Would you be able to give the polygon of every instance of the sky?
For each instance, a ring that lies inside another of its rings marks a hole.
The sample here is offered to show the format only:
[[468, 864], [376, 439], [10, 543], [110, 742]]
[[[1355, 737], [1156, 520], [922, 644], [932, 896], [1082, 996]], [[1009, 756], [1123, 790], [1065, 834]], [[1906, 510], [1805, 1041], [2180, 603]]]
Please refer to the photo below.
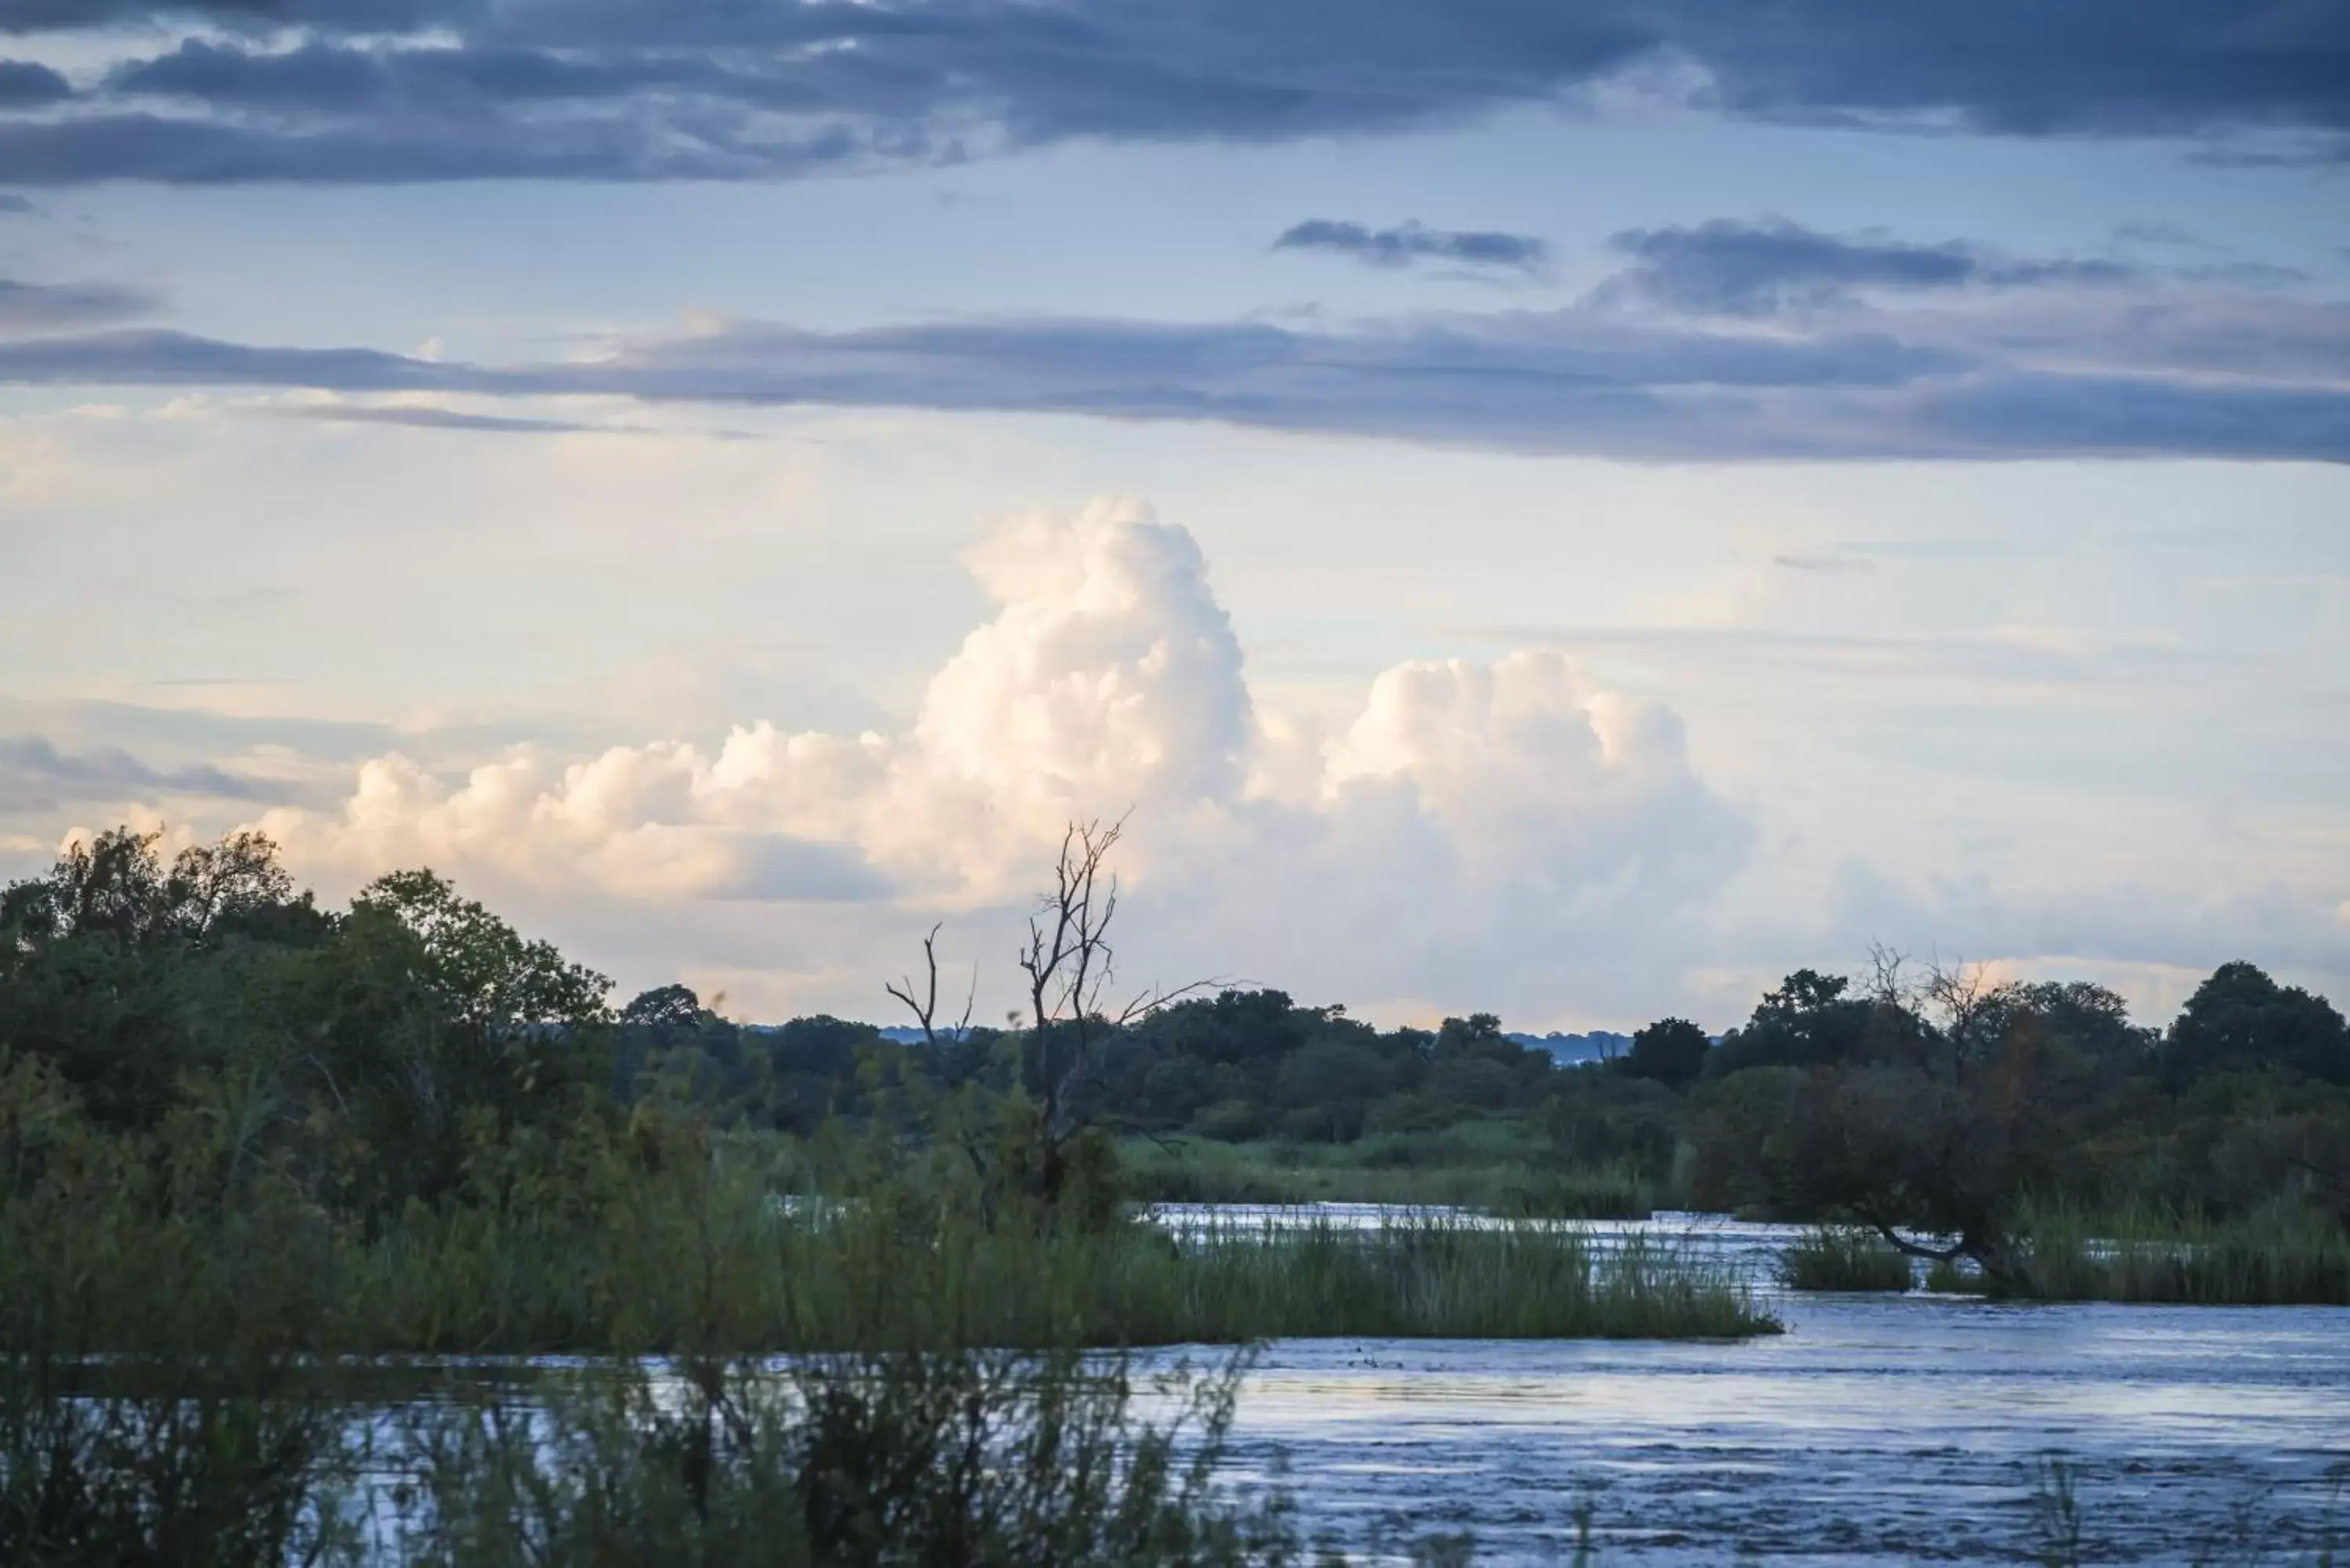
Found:
[[2217, 964], [2241, 958], [2350, 1003], [2350, 9], [2309, 0], [1994, 0], [1962, 7], [1723, 0], [0, 0], [0, 877], [36, 874], [71, 836], [129, 822], [177, 844], [259, 826], [327, 898], [421, 863], [634, 990], [682, 980], [735, 1017], [891, 1016], [884, 992], [930, 930], [989, 1011], [1012, 1006], [1015, 932], [1070, 820], [1123, 817], [1119, 965], [1132, 983], [1263, 983], [1388, 1023], [1486, 1010], [1525, 1030], [1735, 1023], [1790, 969], [1856, 970], [1873, 943], [2012, 978], [2099, 979], [2159, 1023]]

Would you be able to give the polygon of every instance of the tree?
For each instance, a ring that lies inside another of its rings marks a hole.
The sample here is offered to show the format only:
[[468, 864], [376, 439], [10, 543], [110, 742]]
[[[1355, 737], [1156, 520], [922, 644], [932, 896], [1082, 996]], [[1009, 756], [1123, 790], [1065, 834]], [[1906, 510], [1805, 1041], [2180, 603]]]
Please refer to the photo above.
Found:
[[2175, 1086], [2183, 1086], [2208, 1074], [2229, 1071], [2279, 1071], [2336, 1084], [2350, 1083], [2350, 1026], [2328, 1002], [2297, 987], [2282, 987], [2251, 963], [2238, 961], [2222, 965], [2200, 984], [2174, 1023], [2162, 1054], [2167, 1076]]
[[623, 1025], [655, 1030], [692, 1029], [699, 1026], [706, 1016], [696, 993], [683, 984], [672, 984], [641, 992], [620, 1010], [618, 1021]]
[[[1093, 1066], [1096, 1046], [1117, 1032], [1214, 983], [1203, 981], [1172, 988], [1147, 987], [1115, 1005], [1110, 999], [1118, 965], [1109, 935], [1118, 905], [1118, 883], [1106, 868], [1108, 856], [1122, 836], [1123, 823], [1087, 822], [1070, 824], [1060, 845], [1052, 888], [1038, 899], [1015, 961], [1026, 982], [1029, 1006], [1019, 1051], [1018, 1080], [1031, 1108], [1031, 1123], [1008, 1154], [1028, 1192], [1049, 1206], [1059, 1201], [1073, 1175], [1071, 1157], [1085, 1132], [1076, 1094], [1081, 1079]], [[928, 1044], [938, 1044], [936, 926], [923, 942], [926, 977], [919, 991], [910, 977], [884, 989], [914, 1014]], [[1107, 1158], [1107, 1143], [1097, 1139], [1083, 1151], [1088, 1166]], [[966, 1143], [974, 1164], [986, 1164], [976, 1145]], [[969, 1001], [958, 1029], [968, 1028]]]
[[1850, 981], [1842, 977], [1825, 975], [1807, 968], [1788, 974], [1779, 989], [1766, 993], [1745, 1026], [1729, 1032], [1708, 1061], [1706, 1071], [1716, 1077], [1754, 1067], [1771, 1065], [1804, 1066], [1844, 1060], [1861, 1053], [1877, 1010], [1873, 1000], [1848, 995]]
[[1636, 1033], [1630, 1050], [1617, 1063], [1617, 1070], [1627, 1076], [1652, 1079], [1676, 1090], [1697, 1079], [1713, 1045], [1702, 1029], [1690, 1021], [1675, 1017], [1659, 1020]]
[[611, 981], [591, 969], [567, 961], [550, 942], [527, 940], [477, 901], [463, 898], [447, 880], [428, 869], [390, 873], [369, 885], [353, 902], [354, 917], [393, 919], [415, 940], [422, 961], [420, 976], [455, 1013], [485, 1037], [538, 1025], [601, 1021]]

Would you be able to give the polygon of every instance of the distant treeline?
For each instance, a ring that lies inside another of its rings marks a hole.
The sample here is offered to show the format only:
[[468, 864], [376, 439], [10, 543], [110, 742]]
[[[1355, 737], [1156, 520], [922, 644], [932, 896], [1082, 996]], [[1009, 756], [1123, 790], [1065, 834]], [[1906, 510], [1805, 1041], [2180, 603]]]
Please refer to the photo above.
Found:
[[1300, 1146], [1402, 1140], [1472, 1122], [1514, 1123], [1559, 1169], [1627, 1169], [1684, 1204], [1880, 1224], [1929, 1224], [1988, 1250], [2018, 1196], [2237, 1215], [2279, 1202], [2350, 1213], [2350, 1028], [2331, 1003], [2240, 961], [2215, 970], [2166, 1032], [2134, 1023], [2115, 992], [2087, 982], [1988, 984], [1979, 973], [1918, 970], [1879, 952], [1861, 981], [1799, 970], [1717, 1041], [1685, 1019], [1652, 1023], [1614, 1060], [1567, 1065], [1483, 1014], [1388, 1030], [1268, 989], [1185, 998], [1122, 1024], [1064, 1020], [1048, 1029], [941, 1031], [936, 1043], [893, 1040], [873, 1024], [816, 1015], [766, 1028], [727, 1022], [681, 985], [647, 992], [612, 1011], [607, 983], [420, 870], [381, 878], [339, 912], [295, 889], [266, 841], [243, 836], [161, 863], [151, 838], [111, 833], [0, 896], [0, 1064], [51, 1076], [101, 1127], [155, 1129], [194, 1111], [242, 1131], [236, 1158], [286, 1162], [338, 1204], [389, 1205], [460, 1184], [472, 1149], [528, 1127], [598, 1113], [675, 1112], [713, 1127], [807, 1136], [830, 1120], [911, 1126], [945, 1097], [1033, 1096], [1038, 1060], [1055, 1058], [1055, 1159], [1066, 1130]]

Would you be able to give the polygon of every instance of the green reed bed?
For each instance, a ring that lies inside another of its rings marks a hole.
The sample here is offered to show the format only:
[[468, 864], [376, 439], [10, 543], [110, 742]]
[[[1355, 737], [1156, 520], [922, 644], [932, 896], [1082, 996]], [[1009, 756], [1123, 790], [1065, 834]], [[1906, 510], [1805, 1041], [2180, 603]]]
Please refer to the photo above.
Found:
[[1365, 1230], [1326, 1224], [1228, 1227], [1180, 1237], [1132, 1219], [1088, 1226], [984, 1213], [918, 1182], [899, 1182], [832, 1205], [782, 1206], [756, 1168], [720, 1167], [624, 1184], [591, 1204], [504, 1201], [412, 1207], [369, 1226], [332, 1219], [287, 1197], [162, 1215], [98, 1205], [0, 1208], [0, 1348], [196, 1350], [236, 1341], [324, 1353], [533, 1355], [790, 1351], [860, 1345], [1153, 1345], [1341, 1334], [1554, 1337], [1737, 1335], [1774, 1327], [1735, 1281], [1666, 1250], [1598, 1251], [1570, 1227], [1409, 1218]]
[[2223, 1221], [2149, 1210], [2095, 1215], [2073, 1208], [2049, 1205], [2028, 1208], [2018, 1225], [2018, 1251], [2023, 1260], [2014, 1293], [2047, 1300], [2089, 1300], [2221, 1305], [2350, 1304], [2350, 1236], [2328, 1216], [2306, 1209], [2281, 1208]]
[[1135, 1220], [1097, 1229], [981, 1225], [851, 1207], [827, 1218], [755, 1213], [690, 1236], [655, 1227], [594, 1255], [564, 1231], [479, 1222], [401, 1234], [358, 1257], [369, 1281], [357, 1293], [376, 1314], [367, 1339], [408, 1349], [803, 1349], [856, 1344], [880, 1331], [897, 1343], [1152, 1345], [1361, 1334], [1459, 1337], [1727, 1337], [1775, 1328], [1736, 1282], [1667, 1251], [1640, 1247], [1599, 1253], [1572, 1230], [1414, 1218], [1359, 1230], [1332, 1224], [1230, 1226], [1178, 1237]]
[[1648, 1337], [1731, 1337], [1777, 1331], [1778, 1325], [1731, 1276], [1669, 1250], [1635, 1241], [1619, 1249], [1600, 1249], [1573, 1229], [1531, 1223], [1487, 1224], [1426, 1216], [1356, 1228], [1328, 1223], [1217, 1226], [1185, 1236], [1159, 1269], [1132, 1275], [1139, 1300], [1150, 1303], [1138, 1321], [1217, 1325], [1222, 1332], [1199, 1337], [1242, 1338], [1333, 1335], [1517, 1338]]
[[1913, 1285], [1910, 1260], [1873, 1231], [1857, 1227], [1824, 1225], [1814, 1227], [1782, 1252], [1779, 1273], [1783, 1283], [1792, 1290], [1831, 1292], [1906, 1292]]

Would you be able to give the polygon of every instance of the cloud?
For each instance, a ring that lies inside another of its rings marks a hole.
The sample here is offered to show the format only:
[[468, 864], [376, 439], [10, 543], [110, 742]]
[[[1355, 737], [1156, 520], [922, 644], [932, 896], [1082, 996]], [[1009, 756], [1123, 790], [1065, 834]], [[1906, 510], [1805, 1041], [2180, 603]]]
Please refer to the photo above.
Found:
[[1290, 227], [1276, 239], [1272, 248], [1324, 250], [1348, 255], [1373, 266], [1401, 267], [1431, 261], [1474, 268], [1487, 268], [1524, 273], [1538, 271], [1548, 259], [1547, 246], [1537, 237], [1497, 232], [1433, 230], [1411, 221], [1394, 228], [1375, 231], [1357, 223], [1312, 219]]
[[71, 85], [53, 68], [36, 63], [0, 58], [0, 111], [16, 109], [44, 107], [72, 98]]
[[2350, 148], [2350, 27], [2335, 7], [2282, 0], [2086, 0], [2054, 16], [2024, 0], [1855, 12], [1840, 0], [1750, 7], [1703, 0], [1607, 0], [1565, 8], [1527, 0], [1370, 0], [1343, 9], [1209, 0], [1174, 8], [1116, 0], [1044, 6], [993, 0], [744, 5], [722, 0], [488, 5], [478, 0], [253, 0], [248, 4], [0, 0], [0, 33], [113, 28], [169, 38], [161, 52], [127, 62], [78, 95], [48, 67], [22, 64], [18, 118], [0, 137], [0, 163], [26, 184], [93, 180], [785, 179], [842, 164], [928, 162], [1078, 138], [1228, 141], [1373, 134], [1473, 120], [1513, 107], [1589, 103], [1667, 84], [1702, 109], [1755, 120], [2022, 136], [2194, 136], [2220, 156], [2340, 160]]
[[31, 214], [38, 210], [29, 198], [7, 192], [0, 192], [0, 214]]
[[156, 307], [155, 297], [141, 291], [95, 285], [47, 286], [0, 278], [0, 331], [84, 327], [145, 314]]
[[1671, 962], [1690, 929], [1687, 915], [1742, 863], [1752, 831], [1693, 771], [1677, 718], [1659, 705], [1607, 690], [1557, 651], [1522, 649], [1490, 664], [1460, 660], [1401, 665], [1378, 676], [1352, 720], [1327, 732], [1260, 711], [1244, 677], [1243, 654], [1191, 537], [1131, 500], [1099, 500], [1078, 514], [1016, 516], [992, 526], [966, 560], [996, 607], [931, 678], [915, 716], [894, 733], [785, 732], [764, 722], [738, 724], [714, 753], [676, 740], [619, 747], [577, 761], [516, 752], [447, 779], [394, 753], [366, 762], [339, 809], [272, 811], [259, 820], [303, 865], [354, 877], [421, 859], [478, 882], [634, 899], [883, 902], [984, 921], [1020, 910], [1070, 819], [1131, 814], [1121, 868], [1133, 886], [1137, 940], [1164, 961], [1228, 973], [1264, 964], [1294, 982], [1363, 999], [1441, 984], [1440, 966], [1471, 942], [1536, 971], [1647, 943], [1641, 962]]
[[157, 770], [119, 748], [103, 747], [78, 753], [61, 752], [50, 742], [36, 736], [0, 737], [0, 813], [47, 811], [68, 800], [120, 800], [144, 792], [160, 791], [222, 799], [253, 801], [276, 798], [277, 791], [270, 784], [207, 765]]
[[265, 407], [248, 410], [259, 416], [318, 422], [390, 425], [421, 429], [490, 433], [545, 434], [631, 434], [652, 433], [648, 426], [484, 414], [430, 406], [334, 403]]
[[1610, 246], [1633, 257], [1636, 265], [1602, 285], [1603, 298], [1649, 304], [1689, 314], [1753, 317], [1840, 305], [1864, 290], [1910, 293], [1966, 290], [1997, 291], [2037, 286], [2111, 287], [2140, 281], [2142, 269], [2114, 260], [2044, 260], [2004, 258], [1958, 241], [1929, 244], [1825, 234], [1777, 218], [1758, 223], [1716, 220], [1693, 227], [1624, 231], [1612, 237]]
[[[2171, 457], [2350, 462], [2350, 306], [2158, 276], [2137, 287], [2064, 287], [2085, 264], [1988, 258], [1965, 246], [1854, 245], [1808, 235], [1802, 262], [1694, 289], [1695, 312], [1618, 309], [1604, 298], [1551, 311], [1432, 312], [1319, 327], [1007, 317], [826, 332], [747, 320], [704, 322], [681, 334], [627, 339], [599, 359], [490, 367], [359, 348], [271, 348], [162, 331], [122, 329], [0, 343], [0, 384], [226, 386], [484, 397], [614, 396], [650, 401], [909, 408], [1214, 421], [1270, 429], [1637, 459]], [[1744, 305], [1875, 268], [1877, 275], [1927, 279], [1865, 309], [1753, 318]], [[1939, 280], [1991, 277], [1981, 287]]]
[[1825, 575], [1865, 574], [1876, 570], [1877, 563], [1868, 557], [1824, 552], [1779, 554], [1773, 557], [1773, 564], [1782, 569]]

